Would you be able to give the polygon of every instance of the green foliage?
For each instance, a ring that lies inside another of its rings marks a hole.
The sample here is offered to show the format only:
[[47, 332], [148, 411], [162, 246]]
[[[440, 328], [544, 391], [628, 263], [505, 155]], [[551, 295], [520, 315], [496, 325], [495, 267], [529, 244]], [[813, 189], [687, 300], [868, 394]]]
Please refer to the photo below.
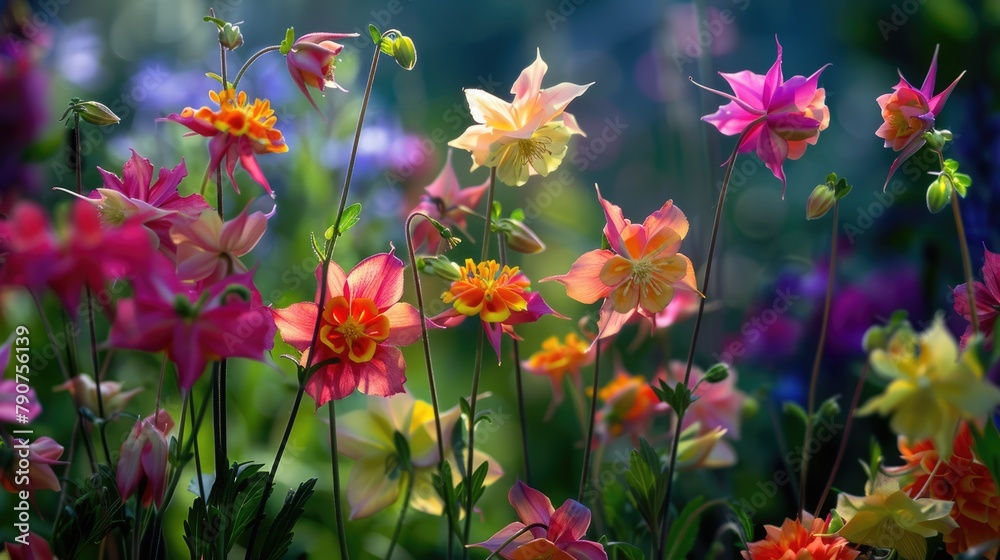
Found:
[[[361, 203], [354, 203], [344, 209], [340, 219], [338, 231], [338, 237], [343, 234], [359, 222], [362, 208]], [[335, 224], [328, 227], [324, 234], [325, 239], [332, 240], [334, 236], [334, 228], [338, 225]]]
[[115, 474], [109, 466], [102, 464], [98, 466], [98, 472], [86, 480], [76, 497], [68, 500], [61, 513], [58, 524], [54, 528], [51, 542], [55, 556], [66, 559], [73, 559], [79, 556], [86, 545], [99, 543], [107, 535], [116, 529], [127, 530], [130, 524], [135, 528], [134, 511], [127, 509], [118, 494]]
[[609, 542], [607, 537], [602, 537], [599, 541], [604, 547], [608, 555], [609, 560], [645, 560], [645, 554], [637, 547], [631, 544], [624, 542]]
[[189, 511], [188, 519], [184, 522], [185, 538], [192, 559], [224, 560], [240, 537], [251, 523], [264, 493], [267, 479], [266, 473], [260, 471], [262, 464], [248, 463], [238, 464], [234, 463], [223, 477], [216, 477], [206, 503], [202, 496], [196, 498]]
[[1000, 433], [997, 428], [996, 422], [992, 419], [986, 423], [982, 431], [974, 424], [970, 424], [970, 430], [974, 440], [974, 450], [976, 455], [982, 463], [986, 466], [998, 487], [1000, 487]]
[[313, 493], [317, 478], [312, 478], [299, 485], [297, 489], [289, 491], [282, 507], [268, 531], [262, 546], [260, 559], [269, 560], [278, 560], [284, 557], [292, 543], [294, 532], [294, 526], [303, 513], [306, 503]]
[[279, 51], [282, 55], [287, 55], [290, 53], [295, 41], [295, 33], [293, 27], [289, 27], [286, 31], [286, 35], [280, 44]]
[[674, 387], [670, 387], [665, 380], [659, 379], [659, 387], [652, 387], [660, 401], [665, 402], [679, 415], [683, 415], [689, 407], [698, 397], [692, 395], [691, 390], [683, 383], [677, 383]]
[[704, 510], [698, 511], [705, 501], [704, 496], [699, 496], [686, 504], [680, 513], [671, 524], [668, 540], [666, 546], [667, 560], [682, 560], [686, 558], [694, 546], [699, 526], [699, 520]]
[[664, 513], [663, 508], [669, 476], [659, 454], [653, 449], [645, 439], [640, 438], [640, 446], [638, 450], [632, 450], [629, 462], [629, 469], [625, 472], [630, 500], [642, 517], [654, 538], [658, 535], [661, 517]]

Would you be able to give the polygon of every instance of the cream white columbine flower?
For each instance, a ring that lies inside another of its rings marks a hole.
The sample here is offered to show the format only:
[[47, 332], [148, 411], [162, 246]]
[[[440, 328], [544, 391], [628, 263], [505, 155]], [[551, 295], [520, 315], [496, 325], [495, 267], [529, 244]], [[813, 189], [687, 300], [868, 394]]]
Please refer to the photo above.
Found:
[[510, 91], [516, 97], [510, 104], [481, 89], [465, 89], [472, 118], [479, 124], [472, 125], [458, 138], [450, 142], [450, 146], [471, 151], [473, 160], [472, 170], [482, 166], [496, 168], [497, 178], [508, 185], [519, 186], [524, 185], [531, 174], [546, 176], [559, 166], [566, 153], [570, 136], [576, 134], [585, 135], [572, 115], [564, 111], [567, 105], [586, 91], [593, 84], [579, 85], [565, 82], [542, 90], [541, 83], [548, 68], [539, 51], [534, 62], [521, 73]]

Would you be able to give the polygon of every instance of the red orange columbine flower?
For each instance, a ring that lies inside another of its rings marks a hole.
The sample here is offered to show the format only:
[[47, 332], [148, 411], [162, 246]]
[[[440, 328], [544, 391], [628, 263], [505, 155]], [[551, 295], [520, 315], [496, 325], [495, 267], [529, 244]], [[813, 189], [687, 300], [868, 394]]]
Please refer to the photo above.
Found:
[[315, 88], [323, 94], [326, 86], [345, 91], [340, 85], [335, 82], [334, 75], [336, 57], [343, 51], [344, 46], [333, 40], [338, 39], [357, 37], [358, 33], [309, 33], [297, 39], [286, 57], [286, 62], [289, 73], [296, 85], [318, 112], [319, 109], [306, 86]]
[[548, 314], [558, 315], [545, 303], [540, 294], [530, 291], [530, 280], [517, 267], [503, 266], [493, 260], [477, 263], [471, 259], [466, 259], [465, 264], [459, 268], [460, 280], [452, 282], [451, 287], [441, 295], [443, 303], [452, 304], [452, 308], [436, 316], [432, 320], [441, 326], [450, 327], [459, 324], [467, 317], [479, 316], [487, 336], [499, 359], [501, 337], [504, 332], [516, 338], [512, 325], [536, 321], [542, 316]]
[[688, 230], [688, 221], [681, 210], [668, 201], [641, 224], [635, 224], [624, 218], [620, 208], [602, 198], [598, 188], [597, 193], [607, 221], [604, 232], [611, 249], [599, 249], [583, 254], [572, 266], [568, 274], [546, 278], [541, 281], [555, 280], [566, 286], [568, 296], [587, 305], [605, 297], [601, 312], [597, 340], [617, 333], [626, 322], [637, 313], [649, 319], [665, 309], [672, 299], [676, 288], [686, 289], [698, 292], [692, 262], [678, 251]]
[[212, 138], [209, 144], [210, 162], [206, 177], [218, 170], [224, 161], [227, 173], [235, 190], [240, 193], [234, 177], [235, 166], [238, 161], [255, 181], [261, 185], [273, 199], [274, 194], [256, 159], [256, 154], [288, 152], [288, 148], [280, 131], [274, 128], [277, 120], [268, 100], [256, 99], [250, 104], [246, 92], [237, 92], [231, 87], [218, 92], [209, 91], [210, 99], [220, 107], [216, 110], [204, 106], [198, 109], [187, 107], [179, 114], [170, 114], [164, 119], [179, 123], [191, 129], [194, 134]]
[[574, 333], [570, 332], [565, 336], [564, 341], [560, 341], [558, 337], [552, 336], [544, 341], [540, 350], [531, 355], [528, 359], [522, 362], [522, 367], [527, 371], [533, 374], [548, 377], [552, 383], [553, 393], [553, 398], [545, 417], [546, 421], [550, 418], [556, 407], [563, 401], [563, 380], [566, 375], [570, 376], [573, 383], [579, 385], [581, 368], [593, 363], [595, 354], [588, 352], [588, 343], [582, 340]]
[[597, 412], [598, 432], [601, 438], [612, 439], [627, 433], [637, 444], [639, 437], [646, 434], [655, 416], [669, 412], [669, 406], [659, 400], [650, 383], [641, 375], [632, 375], [620, 370], [611, 382], [598, 390], [598, 397], [603, 403], [602, 408]]
[[766, 537], [748, 545], [748, 550], [740, 553], [745, 560], [853, 560], [860, 555], [859, 551], [852, 548], [846, 539], [835, 535], [823, 536], [828, 533], [829, 520], [817, 519], [804, 511], [801, 520], [786, 519], [781, 526], [765, 525]]
[[[370, 395], [387, 396], [403, 392], [406, 365], [398, 346], [407, 346], [421, 337], [420, 313], [409, 304], [399, 302], [404, 290], [403, 263], [390, 252], [365, 258], [347, 274], [335, 263], [330, 263], [327, 278], [327, 297], [322, 316], [318, 317], [318, 304], [311, 302], [302, 302], [272, 312], [283, 340], [301, 352], [303, 365], [309, 361], [309, 352], [316, 352], [311, 364], [338, 361], [321, 367], [307, 379], [305, 391], [321, 406], [332, 399], [342, 399], [357, 390]], [[317, 319], [320, 323], [319, 335], [314, 347], [313, 335]], [[322, 265], [318, 265], [316, 273], [318, 282], [322, 282]]]

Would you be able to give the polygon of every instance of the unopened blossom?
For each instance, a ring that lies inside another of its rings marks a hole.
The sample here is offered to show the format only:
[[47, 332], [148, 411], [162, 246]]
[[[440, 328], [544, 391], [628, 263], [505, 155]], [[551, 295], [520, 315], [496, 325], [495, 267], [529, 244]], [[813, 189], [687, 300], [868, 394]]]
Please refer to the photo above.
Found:
[[786, 181], [783, 166], [786, 159], [800, 159], [808, 145], [817, 143], [820, 132], [828, 127], [830, 118], [829, 110], [825, 103], [825, 89], [817, 87], [820, 74], [828, 65], [824, 66], [807, 78], [798, 74], [785, 81], [782, 71], [782, 48], [776, 37], [777, 59], [765, 76], [746, 70], [732, 74], [720, 73], [733, 90], [734, 95], [699, 86], [730, 100], [728, 104], [719, 107], [717, 112], [701, 117], [726, 136], [744, 135], [737, 149], [739, 153], [754, 153], [782, 183], [784, 193]]
[[901, 74], [899, 83], [893, 87], [893, 92], [878, 97], [877, 101], [881, 109], [884, 122], [876, 132], [877, 136], [885, 140], [884, 146], [900, 153], [892, 165], [885, 183], [886, 187], [895, 172], [902, 163], [917, 152], [926, 142], [923, 135], [934, 127], [935, 119], [942, 110], [953, 89], [964, 75], [964, 71], [944, 90], [937, 95], [933, 94], [937, 68], [938, 47], [936, 47], [927, 75], [919, 89], [911, 85]]
[[268, 100], [255, 99], [252, 104], [248, 102], [247, 93], [228, 88], [218, 92], [210, 90], [209, 97], [219, 108], [215, 109], [205, 106], [198, 109], [187, 107], [179, 114], [170, 114], [164, 120], [176, 122], [187, 127], [195, 134], [211, 138], [209, 145], [210, 159], [205, 179], [213, 175], [224, 164], [234, 190], [240, 193], [233, 174], [238, 161], [253, 180], [260, 184], [273, 199], [274, 194], [256, 159], [257, 154], [288, 152], [288, 147], [280, 131], [275, 128], [277, 120]]
[[535, 61], [521, 73], [510, 91], [515, 97], [512, 102], [506, 102], [483, 90], [471, 88], [465, 91], [471, 114], [477, 124], [471, 126], [458, 138], [448, 144], [472, 153], [473, 162], [472, 169], [482, 166], [495, 168], [498, 180], [512, 186], [523, 186], [531, 175], [546, 176], [560, 165], [567, 151], [568, 142], [572, 134], [584, 135], [573, 116], [564, 111], [570, 102], [584, 93], [593, 84], [579, 85], [564, 82], [548, 88], [541, 88], [541, 82], [548, 68], [538, 52]]
[[522, 362], [524, 370], [536, 375], [548, 377], [552, 385], [553, 397], [545, 416], [546, 420], [550, 419], [556, 408], [562, 401], [564, 396], [563, 385], [564, 378], [568, 375], [571, 383], [579, 387], [581, 368], [592, 364], [596, 353], [588, 352], [589, 344], [580, 338], [576, 333], [571, 332], [566, 334], [564, 340], [560, 341], [558, 337], [552, 336], [543, 341], [541, 349]]
[[[601, 543], [584, 540], [591, 521], [591, 512], [585, 505], [568, 498], [557, 510], [553, 507], [549, 497], [519, 481], [510, 490], [508, 497], [520, 520], [509, 524], [486, 541], [469, 545], [486, 549], [492, 552], [498, 552], [499, 557], [511, 560], [551, 559], [556, 560], [572, 559], [579, 560], [607, 560], [608, 556]], [[537, 524], [543, 527], [530, 527]], [[509, 544], [504, 543], [513, 538]]]
[[52, 490], [58, 492], [62, 488], [59, 480], [52, 467], [66, 463], [60, 460], [64, 447], [48, 436], [35, 438], [31, 436], [6, 438], [6, 436], [0, 436], [5, 438], [2, 443], [10, 452], [10, 463], [0, 466], [0, 483], [8, 492], [16, 493], [22, 490]]
[[[100, 409], [97, 397], [97, 385], [92, 377], [86, 374], [80, 374], [53, 388], [57, 391], [68, 391], [73, 398], [78, 407], [87, 407], [93, 414], [97, 415]], [[100, 386], [101, 399], [105, 416], [109, 417], [121, 411], [136, 394], [142, 391], [142, 386], [122, 393], [121, 383], [113, 381], [101, 381]]]
[[726, 468], [735, 464], [737, 460], [736, 453], [731, 444], [723, 438], [728, 434], [726, 429], [719, 427], [711, 429], [702, 429], [700, 422], [696, 422], [682, 432], [677, 450], [677, 460], [676, 467], [678, 471], [686, 471], [704, 469]]
[[542, 282], [553, 280], [564, 284], [569, 297], [586, 304], [605, 299], [600, 315], [598, 340], [616, 334], [628, 320], [637, 314], [650, 320], [668, 306], [678, 288], [698, 293], [693, 265], [687, 257], [679, 253], [682, 241], [688, 231], [688, 222], [683, 212], [669, 201], [638, 225], [623, 217], [621, 208], [603, 199], [598, 188], [597, 195], [605, 213], [606, 223], [604, 232], [611, 249], [599, 249], [585, 253], [576, 260], [567, 274], [545, 278]]
[[231, 275], [245, 273], [249, 271], [239, 258], [249, 253], [257, 244], [264, 235], [270, 215], [259, 211], [250, 213], [248, 207], [233, 219], [223, 222], [214, 209], [205, 210], [196, 220], [174, 226], [171, 230], [170, 235], [177, 248], [177, 273], [182, 280], [193, 281], [203, 281], [207, 284], [216, 283]]
[[174, 426], [173, 420], [166, 411], [160, 410], [158, 415], [147, 417], [137, 422], [126, 440], [122, 445], [117, 470], [117, 485], [122, 501], [126, 501], [142, 487], [144, 491], [138, 500], [142, 507], [148, 508], [153, 503], [158, 509], [162, 504], [166, 488], [169, 447], [167, 435]]
[[772, 525], [764, 525], [766, 535], [764, 539], [749, 543], [748, 550], [740, 552], [744, 560], [856, 560], [861, 552], [853, 548], [847, 540], [840, 536], [829, 534], [830, 519], [815, 518], [807, 512], [803, 512], [800, 518], [795, 520], [786, 518], [780, 527]]
[[[976, 307], [974, 312], [978, 317], [980, 330], [988, 344], [993, 339], [996, 320], [1000, 313], [1000, 254], [994, 253], [984, 248], [985, 261], [982, 270], [982, 282], [973, 281], [973, 288]], [[953, 289], [954, 303], [954, 310], [970, 322], [960, 341], [960, 347], [964, 349], [972, 335], [971, 318], [973, 312], [970, 307], [968, 297], [967, 286], [964, 282]]]
[[315, 88], [323, 95], [327, 86], [343, 91], [347, 91], [335, 82], [334, 73], [336, 60], [343, 50], [344, 46], [334, 40], [357, 37], [358, 33], [309, 33], [298, 38], [286, 56], [286, 63], [289, 74], [296, 85], [318, 112], [319, 110], [307, 87]]
[[[444, 167], [432, 183], [424, 188], [426, 194], [422, 195], [420, 201], [409, 214], [421, 212], [436, 220], [443, 226], [456, 229], [466, 234], [466, 215], [476, 209], [489, 186], [487, 181], [480, 185], [461, 188], [452, 164], [452, 150], [449, 149]], [[426, 242], [428, 252], [433, 255], [439, 254], [447, 244], [435, 226], [427, 220], [418, 217], [412, 233], [412, 242], [416, 251]]]
[[[306, 392], [315, 400], [317, 407], [331, 400], [344, 398], [357, 390], [369, 395], [390, 396], [404, 391], [406, 365], [399, 347], [411, 344], [421, 337], [421, 315], [412, 305], [400, 302], [404, 287], [404, 265], [391, 251], [367, 257], [346, 274], [340, 266], [331, 262], [326, 279], [322, 279], [322, 263], [316, 269], [317, 281], [328, 283], [322, 317], [318, 317], [318, 302], [303, 302], [271, 311], [283, 340], [301, 353], [301, 363], [323, 364], [306, 382]], [[317, 319], [321, 322], [317, 340], [313, 340]]]
[[518, 324], [537, 321], [541, 316], [549, 314], [556, 315], [537, 292], [530, 291], [530, 281], [518, 267], [502, 266], [494, 260], [477, 262], [466, 258], [465, 265], [460, 267], [460, 279], [453, 282], [448, 290], [440, 296], [444, 303], [453, 305], [450, 309], [432, 318], [434, 322], [444, 327], [451, 327], [460, 323], [467, 317], [479, 317], [487, 337], [499, 360], [501, 339], [503, 332], [516, 338], [513, 327]]
[[[358, 519], [372, 515], [394, 504], [404, 492], [411, 475], [400, 461], [396, 447], [395, 434], [400, 433], [407, 442], [414, 486], [409, 507], [433, 515], [442, 515], [444, 505], [434, 487], [433, 478], [438, 472], [439, 458], [433, 405], [404, 392], [386, 398], [368, 397], [367, 409], [349, 412], [337, 419], [338, 449], [341, 454], [355, 461], [350, 473], [347, 488], [347, 498], [351, 509], [350, 519]], [[460, 407], [456, 407], [441, 413], [441, 426], [446, 461], [452, 463], [453, 472], [460, 467], [454, 463], [455, 452], [452, 443], [452, 435], [461, 415]], [[484, 483], [489, 486], [504, 474], [497, 460], [476, 449], [474, 470], [485, 462], [489, 465]]]

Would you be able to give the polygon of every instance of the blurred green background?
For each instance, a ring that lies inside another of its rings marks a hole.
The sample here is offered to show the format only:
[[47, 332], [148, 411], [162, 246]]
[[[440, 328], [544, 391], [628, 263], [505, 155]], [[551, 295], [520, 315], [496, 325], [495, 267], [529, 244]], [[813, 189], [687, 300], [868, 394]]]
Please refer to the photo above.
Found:
[[[314, 261], [307, 236], [332, 224], [372, 52], [366, 26], [395, 27], [413, 38], [420, 58], [410, 73], [384, 59], [376, 78], [349, 202], [363, 203], [362, 221], [337, 247], [336, 260], [346, 268], [392, 244], [405, 257], [402, 219], [443, 165], [449, 141], [471, 124], [462, 88], [484, 88], [506, 99], [512, 82], [539, 50], [550, 67], [544, 83], [595, 83], [571, 108], [588, 137], [575, 137], [560, 172], [518, 188], [499, 187], [496, 196], [508, 210], [521, 206], [549, 250], [539, 255], [514, 257], [533, 280], [565, 272], [578, 255], [599, 246], [603, 221], [592, 185], [637, 221], [672, 198], [692, 222], [682, 252], [703, 268], [722, 170], [734, 142], [698, 120], [726, 101], [693, 87], [687, 77], [713, 88], [727, 89], [716, 71], [765, 73], [775, 59], [775, 34], [784, 46], [784, 76], [807, 75], [831, 61], [821, 80], [832, 116], [830, 126], [800, 161], [787, 161], [788, 193], [756, 158], [739, 158], [726, 207], [711, 297], [723, 303], [707, 315], [695, 363], [703, 367], [730, 356], [739, 374], [739, 386], [761, 405], [745, 422], [736, 468], [685, 475], [674, 503], [702, 494], [748, 500], [768, 494], [754, 509], [757, 526], [795, 514], [795, 484], [763, 490], [802, 433], [782, 412], [783, 400], [803, 401], [825, 289], [831, 222], [805, 220], [805, 201], [814, 186], [834, 171], [855, 185], [841, 209], [837, 289], [819, 395], [842, 393], [845, 408], [861, 365], [860, 338], [865, 328], [903, 307], [920, 323], [942, 310], [958, 335], [966, 325], [951, 309], [950, 288], [963, 281], [951, 212], [929, 216], [923, 200], [930, 167], [916, 159], [895, 176], [901, 194], [881, 193], [893, 155], [873, 133], [882, 121], [875, 99], [897, 83], [897, 68], [912, 82], [921, 83], [936, 44], [940, 44], [938, 91], [967, 70], [937, 124], [956, 133], [950, 153], [975, 180], [963, 207], [976, 273], [982, 264], [982, 244], [997, 249], [996, 217], [1000, 206], [1000, 120], [995, 93], [1000, 79], [1000, 1], [925, 0], [810, 2], [771, 0], [713, 0], [697, 9], [692, 3], [663, 1], [540, 0], [316, 2], [103, 0], [52, 0], [29, 3], [21, 36], [7, 34], [7, 41], [35, 43], [39, 79], [29, 95], [0, 108], [7, 123], [25, 117], [27, 103], [45, 115], [30, 152], [35, 161], [1, 177], [4, 212], [20, 196], [58, 205], [68, 199], [49, 187], [70, 185], [65, 128], [56, 121], [71, 96], [102, 101], [117, 111], [123, 123], [84, 138], [85, 188], [101, 185], [96, 166], [118, 173], [133, 147], [157, 167], [174, 167], [183, 156], [189, 172], [181, 191], [196, 190], [208, 157], [203, 138], [183, 138], [183, 127], [155, 120], [185, 107], [206, 105], [219, 60], [214, 28], [201, 20], [211, 6], [223, 20], [240, 21], [246, 44], [228, 58], [232, 70], [259, 48], [280, 42], [288, 26], [297, 32], [362, 32], [361, 38], [346, 41], [335, 78], [349, 93], [330, 90], [320, 103], [325, 119], [314, 111], [289, 79], [281, 56], [273, 52], [254, 65], [242, 83], [250, 95], [270, 99], [290, 151], [258, 158], [278, 198], [265, 238], [247, 258], [266, 303], [279, 307], [312, 298]], [[295, 377], [279, 355], [290, 350], [278, 342], [270, 365], [236, 360], [230, 367], [230, 453], [232, 460], [271, 463], [295, 393]], [[326, 412], [315, 413], [307, 397], [281, 466], [269, 513], [276, 513], [286, 489], [311, 476], [320, 479], [290, 553], [295, 557], [336, 558]], [[557, 504], [576, 494], [584, 438], [568, 401], [547, 424], [542, 418], [552, 394], [547, 380], [530, 376], [526, 382], [533, 483]], [[501, 462], [508, 475], [486, 492], [473, 538], [480, 541], [516, 518], [505, 498], [521, 464], [509, 341], [502, 367], [487, 359], [481, 388], [494, 394], [479, 405], [495, 414], [476, 442]], [[477, 325], [469, 320], [460, 328], [431, 334], [442, 403], [447, 409], [468, 393]], [[664, 359], [685, 359], [692, 325], [686, 322], [631, 349], [637, 329], [624, 330], [606, 364], [651, 376]], [[575, 303], [556, 284], [535, 286], [570, 322], [548, 317], [519, 329], [526, 357], [550, 334], [563, 335], [591, 308]], [[116, 351], [109, 377], [145, 389], [130, 410], [146, 415], [155, 399], [158, 357]], [[860, 494], [863, 477], [854, 458], [866, 456], [870, 436], [882, 441], [892, 464], [895, 444], [883, 421], [867, 418], [857, 421], [837, 488]], [[35, 380], [45, 410], [35, 429], [65, 443], [75, 415], [66, 397], [49, 391], [60, 377], [52, 366]], [[442, 521], [415, 512], [409, 518], [396, 558], [436, 558], [445, 534]], [[383, 556], [399, 506], [348, 526], [353, 558]], [[45, 343], [34, 307], [22, 292], [3, 293], [3, 328], [29, 324], [40, 348]], [[185, 556], [181, 524], [193, 495], [180, 491], [167, 521], [171, 557]], [[248, 205], [268, 212], [274, 204], [239, 170], [242, 195], [226, 199], [227, 215]], [[429, 398], [419, 344], [406, 349], [410, 393]], [[815, 460], [809, 495], [815, 501], [837, 446], [830, 442]], [[783, 293], [793, 304], [773, 322], [748, 327]], [[469, 154], [454, 153], [462, 185], [481, 184], [487, 171], [468, 172]], [[9, 494], [0, 494], [0, 538], [11, 538]], [[726, 515], [715, 512], [702, 527], [700, 542], [709, 544]], [[446, 285], [429, 279], [424, 286], [434, 314], [445, 309], [435, 297]], [[336, 404], [339, 412], [364, 407], [366, 396], [356, 394]], [[178, 419], [180, 398], [169, 381], [164, 400]], [[450, 257], [478, 254], [478, 245], [466, 241]], [[211, 428], [201, 431], [202, 455], [212, 453]], [[38, 493], [39, 507], [53, 512], [56, 496]], [[124, 422], [110, 428], [113, 441], [123, 440], [129, 428]], [[604, 455], [611, 460], [632, 445], [622, 440]], [[736, 341], [746, 349], [740, 357], [724, 354]], [[481, 222], [470, 217], [470, 232], [481, 232]], [[605, 366], [601, 383], [611, 378], [614, 368]], [[206, 378], [195, 391], [203, 399]]]

